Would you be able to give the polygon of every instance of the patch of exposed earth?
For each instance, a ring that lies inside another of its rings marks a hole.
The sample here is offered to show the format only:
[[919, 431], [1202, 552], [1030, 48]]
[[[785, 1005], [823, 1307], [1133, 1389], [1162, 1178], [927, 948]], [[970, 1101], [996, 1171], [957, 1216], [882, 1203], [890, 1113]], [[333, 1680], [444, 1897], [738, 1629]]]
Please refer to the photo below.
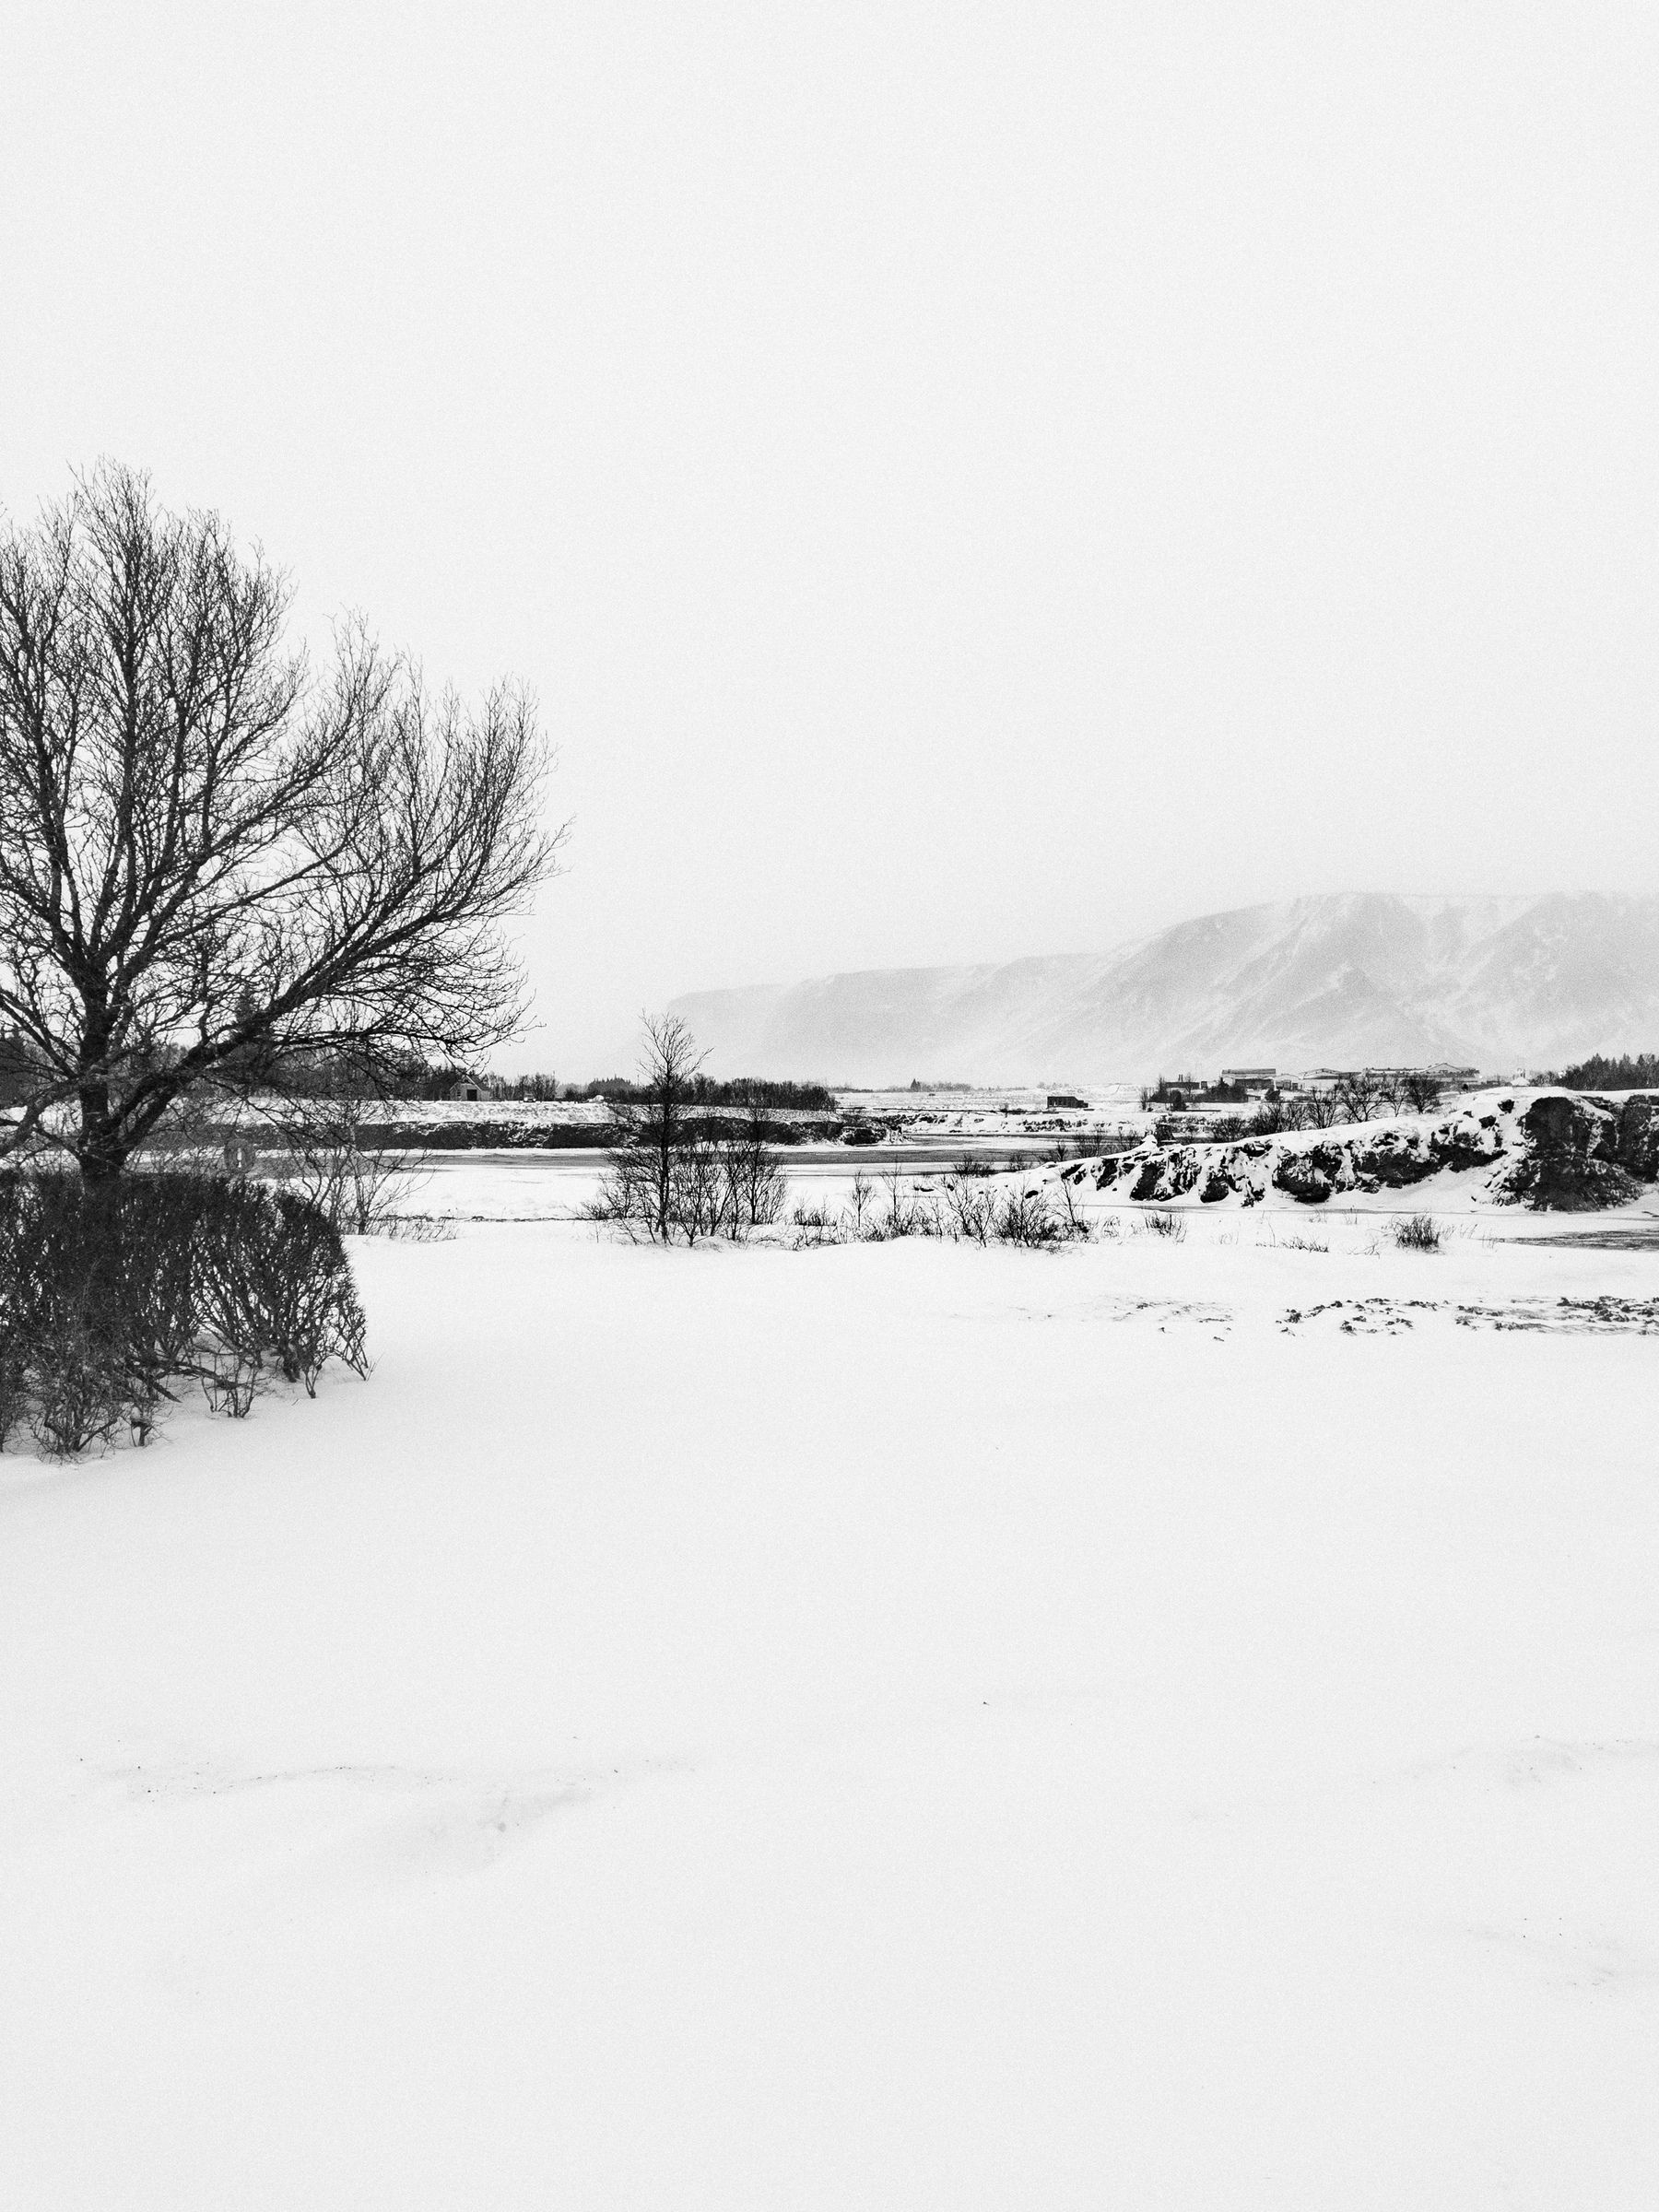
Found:
[[1317, 1321], [1326, 1321], [1347, 1334], [1399, 1334], [1430, 1315], [1447, 1314], [1458, 1326], [1540, 1333], [1605, 1335], [1659, 1334], [1659, 1299], [1642, 1300], [1601, 1296], [1588, 1299], [1525, 1297], [1506, 1300], [1467, 1302], [1440, 1300], [1405, 1300], [1383, 1297], [1327, 1300], [1306, 1309], [1288, 1308], [1277, 1320], [1280, 1330], [1287, 1333]]

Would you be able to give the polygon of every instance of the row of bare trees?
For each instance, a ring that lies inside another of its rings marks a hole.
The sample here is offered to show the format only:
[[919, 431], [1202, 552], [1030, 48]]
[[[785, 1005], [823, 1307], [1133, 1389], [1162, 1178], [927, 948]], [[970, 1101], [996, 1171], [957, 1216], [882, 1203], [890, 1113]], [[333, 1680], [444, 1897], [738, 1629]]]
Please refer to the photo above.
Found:
[[1282, 1093], [1277, 1099], [1265, 1100], [1253, 1118], [1252, 1128], [1258, 1134], [1329, 1127], [1339, 1123], [1358, 1124], [1389, 1114], [1432, 1112], [1441, 1100], [1441, 1086], [1435, 1077], [1416, 1071], [1398, 1074], [1359, 1071], [1345, 1075], [1328, 1089]]
[[1356, 1124], [1392, 1114], [1432, 1112], [1441, 1100], [1443, 1085], [1432, 1073], [1415, 1071], [1355, 1071], [1345, 1074], [1326, 1088], [1273, 1093], [1263, 1100], [1245, 1124], [1253, 1135], [1331, 1127], [1340, 1123]]

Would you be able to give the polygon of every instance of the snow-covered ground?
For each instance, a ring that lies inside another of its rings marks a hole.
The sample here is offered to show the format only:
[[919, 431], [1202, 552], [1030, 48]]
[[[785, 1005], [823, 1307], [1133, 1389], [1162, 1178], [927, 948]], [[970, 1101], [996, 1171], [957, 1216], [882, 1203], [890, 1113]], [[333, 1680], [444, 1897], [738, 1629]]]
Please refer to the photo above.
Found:
[[569, 1223], [465, 1226], [452, 1243], [356, 1246], [377, 1369], [233, 1425], [186, 1410], [156, 1447], [66, 1470], [0, 1459], [0, 2201], [32, 2212], [465, 2207], [1008, 2207], [1633, 2212], [1659, 2201], [1659, 1487], [1652, 1441], [1659, 1260], [1652, 1252], [1497, 1241], [1484, 1216], [1432, 1255], [1395, 1252], [1374, 1215], [1192, 1212], [1182, 1240], [1122, 1221], [1115, 1239], [1053, 1254], [914, 1242], [817, 1250], [631, 1250]]

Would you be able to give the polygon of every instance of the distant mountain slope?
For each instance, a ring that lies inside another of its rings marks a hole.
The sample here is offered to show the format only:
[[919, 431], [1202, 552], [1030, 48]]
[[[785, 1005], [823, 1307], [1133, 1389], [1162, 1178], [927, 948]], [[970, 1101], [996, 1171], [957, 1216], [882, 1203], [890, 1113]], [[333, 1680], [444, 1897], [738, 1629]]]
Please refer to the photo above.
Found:
[[1659, 1043], [1659, 900], [1594, 894], [1509, 899], [1348, 894], [1315, 897], [1201, 916], [1101, 956], [1055, 956], [987, 966], [867, 971], [784, 986], [688, 994], [672, 1006], [707, 1050], [712, 1073], [800, 1076], [878, 1084], [922, 1078], [1102, 1081], [1258, 1063], [1280, 1067], [1450, 1060], [1496, 1070], [1561, 1064], [1595, 1049], [1640, 1049]]

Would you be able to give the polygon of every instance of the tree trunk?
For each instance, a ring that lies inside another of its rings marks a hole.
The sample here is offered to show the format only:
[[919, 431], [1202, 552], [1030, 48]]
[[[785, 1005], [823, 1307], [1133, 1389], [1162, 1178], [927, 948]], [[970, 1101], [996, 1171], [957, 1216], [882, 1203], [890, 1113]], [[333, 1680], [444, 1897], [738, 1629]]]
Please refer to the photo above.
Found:
[[125, 1165], [128, 1149], [120, 1136], [118, 1117], [112, 1112], [108, 1083], [100, 1081], [83, 1084], [78, 1094], [81, 1141], [76, 1148], [82, 1180], [88, 1184], [108, 1183], [120, 1175]]

